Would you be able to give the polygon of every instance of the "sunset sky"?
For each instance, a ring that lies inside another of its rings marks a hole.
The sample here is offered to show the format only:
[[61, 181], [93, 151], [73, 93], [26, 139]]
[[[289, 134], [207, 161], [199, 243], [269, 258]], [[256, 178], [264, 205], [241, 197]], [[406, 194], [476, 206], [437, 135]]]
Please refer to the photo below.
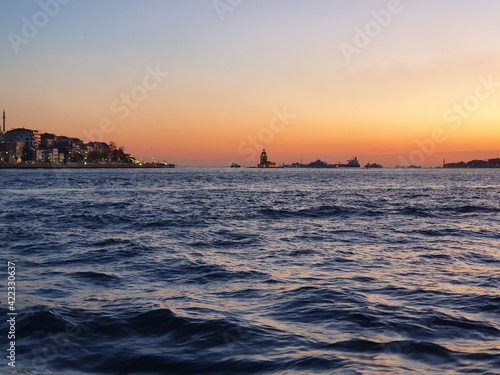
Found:
[[183, 165], [225, 165], [233, 161], [246, 165], [257, 164], [261, 144], [264, 140], [271, 160], [277, 163], [321, 159], [335, 163], [357, 155], [362, 163], [377, 162], [390, 166], [406, 164], [441, 165], [443, 158], [454, 161], [500, 156], [500, 2], [496, 0], [400, 0], [385, 1], [369, 0], [106, 0], [67, 0], [17, 1], [3, 1], [0, 17], [0, 107], [7, 111], [7, 128], [24, 127], [91, 140], [92, 136], [124, 146], [127, 152], [149, 161], [153, 157]]

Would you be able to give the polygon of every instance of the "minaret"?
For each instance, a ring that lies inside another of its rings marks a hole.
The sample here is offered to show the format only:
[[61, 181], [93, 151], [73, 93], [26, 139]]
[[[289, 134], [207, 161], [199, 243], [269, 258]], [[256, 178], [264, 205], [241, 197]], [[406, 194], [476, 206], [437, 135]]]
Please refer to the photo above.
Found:
[[5, 109], [3, 112], [3, 118], [2, 116], [3, 122], [3, 132], [5, 135], [6, 129], [6, 118]]

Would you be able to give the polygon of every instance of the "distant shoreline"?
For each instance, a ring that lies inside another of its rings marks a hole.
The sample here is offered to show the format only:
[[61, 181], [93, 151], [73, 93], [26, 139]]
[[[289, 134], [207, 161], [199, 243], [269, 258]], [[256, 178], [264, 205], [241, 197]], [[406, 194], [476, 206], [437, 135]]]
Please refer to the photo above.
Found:
[[20, 163], [13, 164], [5, 163], [0, 163], [0, 169], [165, 169], [164, 167], [151, 164], [142, 165], [126, 164], [59, 164], [37, 163], [30, 164]]
[[[169, 169], [169, 168], [152, 164], [139, 165], [131, 164], [60, 164], [38, 163], [29, 164], [21, 163], [12, 164], [6, 163], [0, 163], [0, 170], [5, 169], [57, 169]], [[399, 167], [387, 167], [380, 170], [454, 170], [471, 169], [475, 170], [486, 169], [500, 169], [499, 167], [490, 166], [492, 167], [423, 167], [419, 168]], [[292, 168], [281, 168], [270, 168], [273, 169], [300, 170], [329, 170], [333, 169], [340, 170], [363, 170], [367, 169], [370, 170], [373, 168], [316, 168], [312, 167]], [[194, 168], [228, 168], [225, 166], [188, 166]], [[242, 169], [259, 169], [255, 167], [242, 167]]]

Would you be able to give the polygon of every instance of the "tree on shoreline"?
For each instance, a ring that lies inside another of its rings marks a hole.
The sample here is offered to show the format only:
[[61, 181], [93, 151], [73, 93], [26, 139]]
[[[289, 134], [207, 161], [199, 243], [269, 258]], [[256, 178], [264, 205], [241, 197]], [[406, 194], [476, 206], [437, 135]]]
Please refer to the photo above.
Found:
[[110, 151], [109, 158], [109, 162], [114, 163], [130, 163], [130, 155], [125, 153], [123, 145], [116, 149], [116, 145], [112, 142], [111, 141], [110, 148], [112, 143], [115, 147]]

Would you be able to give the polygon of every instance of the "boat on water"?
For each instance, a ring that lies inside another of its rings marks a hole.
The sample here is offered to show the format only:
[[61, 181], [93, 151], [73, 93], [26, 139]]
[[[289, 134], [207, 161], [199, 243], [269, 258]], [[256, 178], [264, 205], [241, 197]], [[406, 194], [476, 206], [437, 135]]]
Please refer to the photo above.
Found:
[[228, 167], [233, 168], [241, 168], [241, 165], [238, 164], [234, 162]]
[[165, 161], [157, 163], [157, 167], [162, 168], [175, 168], [176, 166], [175, 164], [169, 163]]
[[377, 163], [367, 163], [365, 166], [366, 169], [378, 169], [383, 168], [383, 166]]
[[348, 160], [347, 164], [343, 164], [339, 163], [338, 166], [340, 168], [360, 168], [361, 166], [358, 161], [357, 157], [353, 157], [352, 159]]
[[315, 160], [317, 161], [312, 162], [307, 165], [308, 168], [337, 168], [337, 165], [333, 164], [330, 164], [319, 159]]
[[352, 157], [354, 158], [350, 160], [345, 164], [340, 163], [336, 164], [331, 164], [327, 162], [317, 159], [316, 161], [305, 164], [296, 162], [291, 164], [283, 165], [283, 168], [313, 168], [317, 169], [322, 168], [322, 169], [343, 168], [360, 168], [361, 166], [357, 157]]
[[168, 162], [164, 160], [163, 162], [156, 161], [154, 157], [152, 157], [153, 163], [145, 163], [147, 164], [151, 164], [155, 166], [155, 167], [162, 168], [174, 168], [177, 166], [174, 164], [168, 163]]
[[337, 164], [330, 164], [326, 162], [319, 159], [316, 160], [307, 164], [305, 164], [301, 162], [295, 162], [291, 164], [284, 164], [280, 167], [285, 168], [312, 168], [317, 169], [322, 168], [320, 169], [331, 168], [338, 168]]

